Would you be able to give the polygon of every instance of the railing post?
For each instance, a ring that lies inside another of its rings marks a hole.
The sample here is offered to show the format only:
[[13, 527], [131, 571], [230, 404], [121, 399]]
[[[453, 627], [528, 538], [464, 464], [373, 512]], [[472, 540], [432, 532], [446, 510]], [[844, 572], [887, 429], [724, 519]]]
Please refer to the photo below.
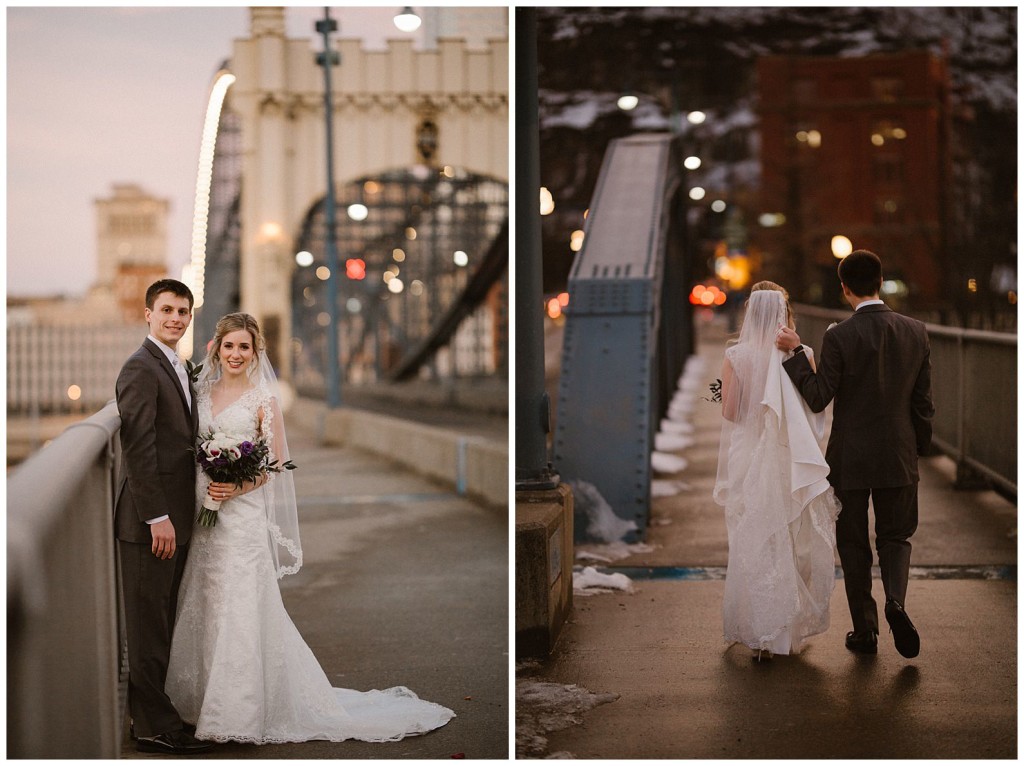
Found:
[[516, 53], [516, 202], [515, 207], [517, 237], [516, 300], [516, 476], [516, 490], [554, 489], [559, 481], [547, 459], [547, 436], [550, 430], [549, 401], [544, 386], [543, 323], [540, 311], [543, 292], [539, 203], [540, 176], [539, 167], [539, 116], [537, 95], [536, 8], [519, 8], [515, 10], [517, 18]]

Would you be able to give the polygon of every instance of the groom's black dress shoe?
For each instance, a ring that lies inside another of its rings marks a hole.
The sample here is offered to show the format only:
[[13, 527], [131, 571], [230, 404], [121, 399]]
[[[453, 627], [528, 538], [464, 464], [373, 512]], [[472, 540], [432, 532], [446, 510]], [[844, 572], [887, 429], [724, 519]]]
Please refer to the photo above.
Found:
[[213, 743], [200, 741], [191, 735], [183, 731], [175, 731], [158, 735], [151, 738], [141, 738], [137, 740], [136, 749], [141, 752], [148, 752], [181, 755], [189, 755], [207, 752], [213, 748]]
[[895, 645], [899, 653], [906, 658], [912, 658], [918, 656], [920, 649], [920, 637], [915, 627], [901, 604], [893, 599], [889, 599], [885, 605], [884, 612], [894, 638]]
[[877, 633], [871, 629], [860, 633], [852, 631], [847, 633], [845, 644], [848, 649], [855, 652], [867, 654], [877, 654]]

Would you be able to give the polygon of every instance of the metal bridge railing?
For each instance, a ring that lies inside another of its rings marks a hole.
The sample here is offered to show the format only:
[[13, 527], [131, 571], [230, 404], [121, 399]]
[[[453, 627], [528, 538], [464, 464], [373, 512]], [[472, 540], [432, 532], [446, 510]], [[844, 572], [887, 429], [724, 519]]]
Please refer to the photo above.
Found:
[[[979, 475], [1015, 498], [1017, 490], [1017, 335], [1013, 334], [979, 331], [927, 324], [931, 350], [931, 385], [936, 412], [933, 424], [933, 445], [957, 461], [957, 485], [970, 486]], [[801, 339], [819, 351], [828, 324], [846, 319], [850, 313], [795, 304], [793, 308]]]
[[117, 758], [120, 749], [126, 683], [127, 679], [113, 525], [114, 484], [119, 447], [120, 418], [115, 401], [110, 401], [100, 412], [71, 427], [9, 475], [7, 502], [8, 756], [19, 758]]

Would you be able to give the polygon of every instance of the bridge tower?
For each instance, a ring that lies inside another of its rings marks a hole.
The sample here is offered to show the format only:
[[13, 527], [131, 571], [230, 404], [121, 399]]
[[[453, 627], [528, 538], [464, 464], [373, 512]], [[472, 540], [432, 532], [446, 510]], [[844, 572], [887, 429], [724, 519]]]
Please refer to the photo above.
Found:
[[[225, 68], [236, 78], [229, 88], [223, 110], [237, 119], [239, 192], [237, 203], [237, 277], [239, 309], [256, 315], [267, 332], [270, 355], [285, 377], [291, 377], [290, 340], [293, 336], [292, 283], [304, 222], [324, 197], [326, 180], [323, 74], [315, 59], [316, 49], [309, 38], [288, 38], [285, 27], [285, 7], [251, 8], [250, 36], [234, 42], [233, 55]], [[332, 72], [334, 115], [334, 148], [337, 194], [355, 181], [387, 175], [397, 170], [448, 166], [508, 184], [508, 44], [505, 38], [489, 40], [485, 47], [471, 47], [463, 40], [438, 38], [434, 47], [418, 51], [409, 40], [389, 40], [385, 51], [363, 51], [360, 40], [338, 40], [340, 63]], [[199, 316], [197, 322], [207, 334], [196, 336], [198, 344], [208, 340], [207, 320]], [[337, 14], [342, 33], [345, 22], [343, 8]]]

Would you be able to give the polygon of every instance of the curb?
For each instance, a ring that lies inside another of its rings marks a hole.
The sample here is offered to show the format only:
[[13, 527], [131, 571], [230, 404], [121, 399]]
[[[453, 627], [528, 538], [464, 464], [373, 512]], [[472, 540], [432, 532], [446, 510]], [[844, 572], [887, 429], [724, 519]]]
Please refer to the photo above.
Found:
[[288, 417], [316, 436], [321, 443], [362, 449], [390, 460], [423, 475], [451, 486], [458, 495], [475, 497], [504, 511], [508, 509], [509, 465], [508, 443], [480, 436], [470, 436], [455, 431], [352, 408], [329, 410], [324, 404], [297, 397], [289, 409]]

